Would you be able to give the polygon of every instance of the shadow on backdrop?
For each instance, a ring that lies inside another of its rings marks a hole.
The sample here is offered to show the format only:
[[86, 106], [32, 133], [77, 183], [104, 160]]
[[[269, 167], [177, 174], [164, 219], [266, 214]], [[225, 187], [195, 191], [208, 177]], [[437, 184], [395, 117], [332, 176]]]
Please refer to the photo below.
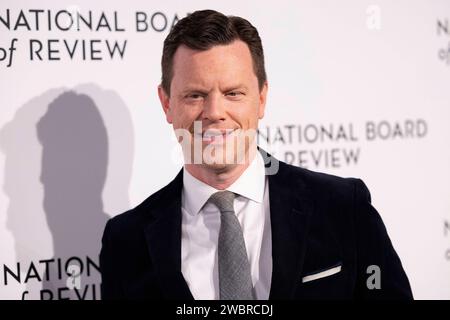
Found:
[[[119, 213], [129, 208], [128, 190], [133, 156], [132, 124], [126, 106], [115, 92], [102, 90], [94, 85], [88, 84], [69, 90], [61, 89], [53, 90], [31, 101], [18, 111], [13, 120], [5, 126], [0, 135], [6, 157], [4, 189], [10, 200], [7, 225], [14, 238], [16, 258], [20, 264], [22, 285], [26, 281], [27, 299], [57, 299], [61, 298], [80, 299], [100, 299], [100, 275], [97, 269], [102, 231], [109, 215], [105, 213], [106, 209], [113, 214]], [[38, 271], [36, 276], [29, 276], [30, 264], [34, 264]], [[76, 274], [79, 277], [67, 277]]]

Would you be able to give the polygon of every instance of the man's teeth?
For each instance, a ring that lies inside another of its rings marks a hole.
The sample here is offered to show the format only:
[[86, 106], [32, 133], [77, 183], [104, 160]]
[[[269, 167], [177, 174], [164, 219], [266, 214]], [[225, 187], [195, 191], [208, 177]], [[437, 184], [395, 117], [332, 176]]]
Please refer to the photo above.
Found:
[[199, 137], [203, 138], [205, 140], [211, 140], [221, 136], [226, 136], [232, 133], [234, 131], [232, 130], [227, 130], [223, 132], [221, 131], [207, 131], [202, 134], [201, 133], [197, 133], [196, 136]]
[[206, 138], [210, 137], [219, 136], [223, 134], [222, 132], [205, 132], [203, 135], [203, 137], [208, 137]]

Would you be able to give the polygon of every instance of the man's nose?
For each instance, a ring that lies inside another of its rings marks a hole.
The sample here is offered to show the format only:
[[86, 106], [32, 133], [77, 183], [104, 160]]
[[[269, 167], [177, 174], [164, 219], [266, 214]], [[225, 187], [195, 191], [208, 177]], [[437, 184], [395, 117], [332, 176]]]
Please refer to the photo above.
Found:
[[225, 102], [221, 95], [214, 95], [210, 94], [207, 98], [204, 104], [203, 109], [202, 115], [203, 119], [213, 121], [224, 120], [225, 118]]

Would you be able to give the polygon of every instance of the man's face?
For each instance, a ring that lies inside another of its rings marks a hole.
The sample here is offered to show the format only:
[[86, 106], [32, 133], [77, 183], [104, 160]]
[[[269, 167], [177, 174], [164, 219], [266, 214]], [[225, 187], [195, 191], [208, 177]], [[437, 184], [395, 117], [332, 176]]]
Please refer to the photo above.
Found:
[[[236, 154], [240, 151], [244, 150], [247, 156], [251, 144], [255, 142], [254, 135], [258, 126], [258, 120], [263, 118], [267, 91], [267, 83], [259, 90], [257, 77], [254, 72], [252, 59], [250, 51], [246, 43], [240, 40], [236, 40], [230, 44], [215, 46], [205, 51], [194, 50], [182, 45], [176, 51], [173, 61], [173, 76], [170, 89], [170, 98], [160, 86], [158, 92], [167, 120], [177, 132], [181, 129], [188, 130], [191, 138], [190, 151], [195, 152], [202, 152], [202, 165], [220, 169], [234, 164], [229, 161], [236, 162]], [[221, 154], [220, 159], [216, 159], [215, 163], [205, 163], [205, 154], [211, 155], [212, 149], [216, 157]], [[197, 122], [196, 129], [201, 122], [201, 133], [194, 129], [194, 122]], [[194, 151], [194, 144], [201, 147]], [[227, 157], [228, 161], [224, 161], [223, 155]]]

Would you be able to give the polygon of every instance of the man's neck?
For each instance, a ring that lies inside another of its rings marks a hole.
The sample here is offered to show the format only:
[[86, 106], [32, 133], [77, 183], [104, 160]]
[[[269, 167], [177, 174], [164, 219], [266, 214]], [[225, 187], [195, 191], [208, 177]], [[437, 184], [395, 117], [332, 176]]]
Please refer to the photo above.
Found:
[[204, 164], [185, 164], [184, 166], [187, 171], [194, 177], [199, 180], [219, 190], [225, 190], [235, 182], [243, 173], [249, 166], [258, 151], [254, 152], [249, 152], [245, 158], [245, 163], [232, 164], [221, 168], [216, 168], [208, 166]]

